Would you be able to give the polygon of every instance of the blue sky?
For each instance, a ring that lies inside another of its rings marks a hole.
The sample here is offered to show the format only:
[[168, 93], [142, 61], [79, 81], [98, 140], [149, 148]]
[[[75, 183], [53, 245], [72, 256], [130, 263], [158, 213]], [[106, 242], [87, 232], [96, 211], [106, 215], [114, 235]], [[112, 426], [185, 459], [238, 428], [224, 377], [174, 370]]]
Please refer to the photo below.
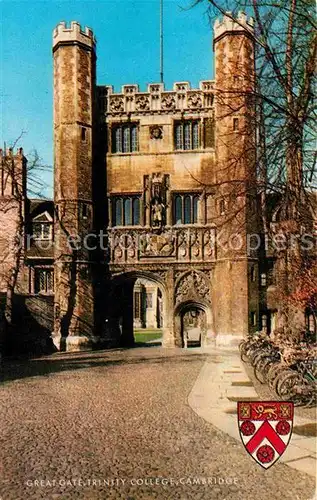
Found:
[[[53, 165], [52, 118], [52, 60], [51, 49], [52, 29], [61, 21], [78, 20], [82, 25], [91, 27], [97, 38], [97, 84], [114, 85], [116, 91], [120, 90], [121, 85], [129, 83], [138, 83], [141, 89], [145, 89], [148, 83], [159, 81], [159, 0], [82, 0], [64, 1], [0, 0], [0, 63], [0, 98], [1, 106], [0, 145], [13, 143], [23, 130], [25, 132], [20, 142], [27, 156], [35, 148], [45, 164]], [[189, 10], [190, 0], [164, 0], [164, 79], [166, 88], [171, 88], [174, 81], [190, 81], [193, 87], [198, 85], [199, 80], [213, 78], [212, 31], [206, 14], [206, 3]], [[44, 174], [47, 186], [43, 194], [52, 196], [52, 175]]]

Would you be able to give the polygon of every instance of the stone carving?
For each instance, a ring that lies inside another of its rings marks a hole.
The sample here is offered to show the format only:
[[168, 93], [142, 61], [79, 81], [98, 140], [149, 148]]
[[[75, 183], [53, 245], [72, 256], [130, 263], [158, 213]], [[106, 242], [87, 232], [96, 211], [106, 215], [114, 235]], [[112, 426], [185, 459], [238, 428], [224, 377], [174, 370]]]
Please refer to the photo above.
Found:
[[190, 233], [190, 251], [191, 257], [197, 258], [200, 256], [201, 250], [201, 234], [200, 232], [196, 230], [192, 230]]
[[149, 98], [148, 96], [140, 96], [136, 98], [136, 109], [142, 111], [146, 111], [150, 109]]
[[125, 239], [125, 243], [127, 251], [127, 256], [128, 260], [133, 260], [137, 258], [137, 247], [136, 234], [132, 231], [131, 231], [126, 235]]
[[217, 258], [216, 257], [216, 231], [213, 227], [212, 229], [205, 229], [203, 233], [203, 255], [205, 260], [209, 260]]
[[185, 230], [179, 230], [178, 235], [178, 242], [177, 247], [178, 253], [178, 257], [182, 259], [186, 258], [188, 255], [188, 230], [183, 229]]
[[173, 95], [169, 94], [162, 98], [162, 109], [169, 110], [170, 110], [174, 109], [176, 104], [175, 102], [175, 98]]
[[167, 274], [167, 270], [163, 270], [159, 269], [160, 270], [156, 270], [152, 271], [155, 272], [153, 273], [160, 277], [163, 281], [166, 281]]
[[161, 234], [143, 233], [140, 237], [140, 257], [158, 257], [156, 256], [164, 257], [175, 256], [175, 236], [172, 231], [167, 231]]
[[[110, 262], [114, 264], [136, 263], [144, 258], [154, 257], [163, 259], [167, 257], [182, 262], [211, 262], [215, 260], [215, 230], [212, 228], [174, 228], [167, 230], [163, 225], [159, 230], [154, 225], [151, 230], [124, 228], [114, 228], [110, 230], [108, 243]], [[153, 186], [150, 186], [148, 190], [152, 191]]]
[[188, 300], [194, 300], [201, 299], [204, 301], [210, 302], [210, 284], [206, 278], [204, 274], [197, 271], [192, 270], [192, 271], [184, 275], [178, 282], [176, 286], [175, 295], [175, 301], [176, 305]]
[[184, 271], [176, 271], [175, 270], [174, 275], [175, 282], [177, 282], [179, 279], [184, 273]]
[[202, 80], [201, 85], [202, 90], [209, 91], [213, 90], [214, 83], [211, 81], [203, 81]]
[[122, 261], [123, 255], [123, 249], [122, 234], [119, 233], [114, 235], [115, 236], [111, 239], [112, 247], [112, 259], [114, 262], [118, 262]]
[[110, 100], [110, 111], [115, 112], [123, 112], [124, 110], [124, 104], [123, 97], [112, 97]]
[[206, 94], [204, 95], [205, 101], [205, 106], [210, 107], [212, 107], [214, 98], [213, 94], [209, 93], [210, 94]]
[[199, 94], [193, 94], [188, 97], [188, 107], [192, 109], [197, 108], [201, 108], [202, 106], [202, 100]]
[[178, 92], [183, 92], [188, 90], [189, 88], [190, 90], [190, 86], [189, 82], [181, 82], [179, 83], [175, 83], [174, 85], [174, 89]]
[[123, 93], [126, 94], [133, 94], [139, 91], [138, 85], [123, 85], [122, 90]]
[[150, 127], [150, 138], [153, 139], [162, 139], [163, 135], [163, 129], [161, 126], [155, 125]]
[[160, 92], [161, 88], [161, 87], [162, 86], [153, 84], [149, 86], [149, 89], [152, 94], [152, 92], [155, 93], [153, 92], [157, 93]]

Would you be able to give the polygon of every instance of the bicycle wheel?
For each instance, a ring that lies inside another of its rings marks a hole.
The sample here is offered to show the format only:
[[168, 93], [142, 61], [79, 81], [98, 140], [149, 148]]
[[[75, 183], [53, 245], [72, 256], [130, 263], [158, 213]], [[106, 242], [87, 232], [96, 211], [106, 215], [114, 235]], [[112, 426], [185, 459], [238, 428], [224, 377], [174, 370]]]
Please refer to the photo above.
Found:
[[297, 384], [298, 385], [303, 379], [303, 377], [293, 370], [286, 369], [278, 374], [275, 380], [274, 389], [276, 393], [279, 397], [281, 397], [286, 394], [291, 388]]
[[316, 406], [317, 399], [317, 395], [316, 388], [314, 388], [314, 389], [304, 404], [302, 404], [303, 407], [307, 407]]
[[296, 405], [303, 404], [310, 401], [312, 397], [312, 391], [310, 386], [300, 374], [293, 371], [292, 373], [289, 373], [282, 378], [280, 380], [277, 386], [277, 392], [279, 397], [283, 400], [289, 400], [293, 401]]
[[291, 373], [293, 373], [286, 367], [284, 367], [281, 371], [280, 370], [272, 383], [271, 382], [271, 387], [276, 394], [278, 397], [279, 395], [279, 389], [281, 382], [282, 381], [283, 381], [285, 377]]
[[285, 366], [279, 362], [276, 362], [272, 364], [272, 365], [269, 369], [267, 376], [267, 381], [270, 388], [272, 388], [272, 386], [276, 378], [276, 377], [280, 371], [285, 369]]
[[255, 361], [258, 356], [262, 354], [263, 354], [263, 349], [260, 347], [258, 346], [251, 352], [250, 357], [249, 355], [251, 365], [254, 366]]
[[248, 362], [248, 358], [247, 354], [249, 347], [249, 345], [247, 341], [245, 341], [244, 344], [241, 345], [240, 350], [240, 359], [244, 362]]
[[253, 367], [257, 366], [256, 365], [260, 360], [269, 356], [269, 354], [267, 350], [265, 350], [258, 353], [257, 354], [254, 358], [253, 361]]
[[267, 381], [267, 377], [269, 368], [272, 363], [274, 363], [274, 361], [269, 355], [264, 358], [263, 357], [258, 360], [258, 361], [254, 366], [254, 374], [257, 380], [262, 384], [266, 383]]

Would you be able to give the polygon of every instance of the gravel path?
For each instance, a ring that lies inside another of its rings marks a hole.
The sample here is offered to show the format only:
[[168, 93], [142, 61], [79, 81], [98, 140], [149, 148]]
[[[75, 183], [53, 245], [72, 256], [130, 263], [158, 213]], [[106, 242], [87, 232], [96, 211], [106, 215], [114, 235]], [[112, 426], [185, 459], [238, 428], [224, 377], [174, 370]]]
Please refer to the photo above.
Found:
[[[266, 471], [253, 462], [240, 443], [219, 431], [199, 417], [188, 407], [187, 398], [207, 355], [189, 351], [154, 348], [138, 348], [133, 350], [76, 354], [58, 354], [46, 359], [5, 363], [2, 369], [4, 381], [0, 389], [1, 446], [0, 453], [0, 500], [45, 499], [83, 499], [90, 500], [119, 499], [130, 500], [149, 499], [264, 500], [271, 497], [285, 500], [307, 500], [313, 497], [314, 478], [290, 469], [285, 465], [279, 464]], [[216, 363], [216, 356], [208, 355]]]

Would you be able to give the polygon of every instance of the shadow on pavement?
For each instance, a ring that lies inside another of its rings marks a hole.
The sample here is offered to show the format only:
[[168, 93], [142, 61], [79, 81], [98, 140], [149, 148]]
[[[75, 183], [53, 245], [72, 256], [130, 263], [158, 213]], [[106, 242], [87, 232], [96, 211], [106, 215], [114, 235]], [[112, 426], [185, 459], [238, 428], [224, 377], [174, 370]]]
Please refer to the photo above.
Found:
[[207, 359], [205, 353], [184, 352], [184, 350], [179, 348], [171, 349], [149, 349], [149, 347], [155, 347], [155, 344], [137, 344], [138, 349], [134, 348], [120, 348], [101, 351], [92, 351], [68, 353], [56, 353], [50, 356], [46, 356], [32, 359], [12, 358], [3, 359], [0, 369], [0, 382], [7, 382], [30, 377], [43, 376], [48, 376], [55, 373], [90, 368], [110, 367], [124, 365], [134, 364], [155, 363], [159, 364], [170, 363], [191, 362]]

